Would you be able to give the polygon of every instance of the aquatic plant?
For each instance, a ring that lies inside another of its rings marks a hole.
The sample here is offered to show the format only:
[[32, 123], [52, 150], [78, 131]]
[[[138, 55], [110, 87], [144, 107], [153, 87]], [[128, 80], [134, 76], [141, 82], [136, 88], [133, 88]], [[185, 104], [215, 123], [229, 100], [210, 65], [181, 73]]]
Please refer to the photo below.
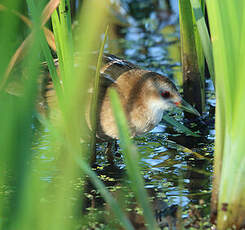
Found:
[[244, 138], [245, 123], [243, 117], [244, 111], [244, 107], [243, 103], [245, 99], [244, 78], [245, 71], [244, 67], [245, 59], [245, 46], [243, 40], [245, 35], [244, 20], [245, 6], [243, 0], [237, 0], [231, 3], [229, 0], [216, 1], [206, 0], [208, 12], [212, 41], [216, 81], [216, 129], [215, 152], [213, 192], [212, 198], [213, 212], [217, 214], [217, 225], [218, 229], [227, 229], [236, 226], [239, 228], [244, 227], [245, 215], [245, 183], [243, 177], [245, 173]]
[[196, 108], [201, 114], [204, 109], [205, 105], [205, 91], [204, 84], [205, 80], [204, 75], [204, 58], [200, 39], [199, 34], [196, 30], [196, 24], [191, 5], [189, 0], [179, 0], [179, 20], [180, 24], [181, 46], [181, 57], [182, 63], [183, 81], [183, 85], [184, 99], [196, 107]]
[[245, 175], [245, 169], [242, 139], [244, 135], [244, 129], [241, 115], [243, 114], [243, 105], [239, 102], [244, 100], [244, 92], [243, 83], [244, 68], [241, 68], [245, 60], [244, 49], [244, 45], [242, 41], [244, 34], [244, 17], [242, 17], [244, 9], [244, 3], [241, 1], [236, 1], [232, 3], [228, 1], [206, 1], [211, 35], [210, 40], [201, 5], [199, 0], [190, 0], [200, 36], [204, 53], [212, 79], [215, 84], [216, 92], [216, 131], [215, 150], [214, 173], [212, 200], [212, 219], [215, 220], [217, 214], [217, 225], [218, 229], [226, 229], [235, 226], [240, 229], [244, 224], [245, 216], [245, 207], [244, 198], [245, 185], [242, 179], [242, 175]]

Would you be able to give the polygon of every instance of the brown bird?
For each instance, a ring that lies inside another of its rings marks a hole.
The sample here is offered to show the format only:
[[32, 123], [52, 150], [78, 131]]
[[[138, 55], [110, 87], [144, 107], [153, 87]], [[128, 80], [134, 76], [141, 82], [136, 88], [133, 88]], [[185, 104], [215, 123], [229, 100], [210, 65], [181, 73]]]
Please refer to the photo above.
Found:
[[109, 88], [115, 88], [119, 95], [122, 106], [126, 115], [131, 133], [132, 136], [140, 135], [153, 129], [161, 120], [164, 112], [173, 108], [174, 107], [178, 107], [195, 114], [200, 115], [194, 108], [182, 99], [174, 83], [164, 76], [154, 72], [142, 69], [129, 62], [112, 55], [106, 54], [108, 55], [104, 55], [104, 65], [101, 70], [101, 74], [109, 83], [101, 91], [99, 100], [100, 100], [98, 113], [97, 126], [97, 136], [103, 139], [111, 138], [116, 139], [119, 137], [112, 110], [109, 97]]
[[[100, 139], [106, 141], [113, 139], [118, 139], [119, 137], [109, 97], [109, 89], [114, 88], [118, 92], [123, 109], [127, 118], [132, 137], [135, 136], [140, 135], [149, 131], [159, 124], [165, 111], [172, 109], [174, 107], [178, 107], [195, 114], [199, 115], [198, 111], [182, 99], [174, 83], [164, 76], [154, 72], [142, 69], [135, 65], [127, 61], [106, 53], [103, 58], [103, 66], [101, 69], [100, 88], [99, 92], [97, 122], [96, 136]], [[51, 79], [45, 80], [45, 84], [44, 97], [47, 104], [52, 104], [53, 100], [52, 99], [55, 94], [53, 90], [53, 85]], [[90, 123], [88, 120], [88, 127]]]

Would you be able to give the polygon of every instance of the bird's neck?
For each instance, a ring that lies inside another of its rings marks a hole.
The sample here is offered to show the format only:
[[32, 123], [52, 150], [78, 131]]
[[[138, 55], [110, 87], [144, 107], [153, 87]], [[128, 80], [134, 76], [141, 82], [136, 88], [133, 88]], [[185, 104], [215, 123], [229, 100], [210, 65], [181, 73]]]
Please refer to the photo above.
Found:
[[135, 128], [135, 134], [138, 135], [142, 134], [151, 130], [152, 129], [161, 121], [164, 110], [161, 107], [157, 101], [149, 101], [149, 97], [148, 99], [146, 95], [145, 98], [139, 97], [135, 100], [134, 105], [130, 114], [128, 114], [131, 127], [134, 131]]
[[149, 101], [147, 105], [148, 107], [148, 114], [150, 121], [154, 126], [158, 124], [161, 120], [163, 115], [164, 110], [162, 108], [158, 101]]

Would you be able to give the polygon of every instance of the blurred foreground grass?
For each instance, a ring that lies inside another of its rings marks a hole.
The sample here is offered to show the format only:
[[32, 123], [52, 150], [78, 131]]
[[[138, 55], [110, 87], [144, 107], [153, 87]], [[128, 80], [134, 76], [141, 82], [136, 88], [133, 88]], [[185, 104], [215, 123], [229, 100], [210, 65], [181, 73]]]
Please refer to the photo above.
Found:
[[[86, 102], [88, 98], [88, 89], [94, 81], [94, 77], [87, 67], [95, 61], [91, 59], [91, 51], [98, 50], [101, 43], [101, 36], [105, 30], [107, 18], [107, 1], [84, 1], [79, 18], [80, 26], [75, 35], [79, 40], [74, 43], [70, 14], [70, 6], [68, 1], [62, 0], [57, 10], [56, 8], [60, 1], [54, 0], [50, 1], [45, 5], [46, 1], [37, 2], [32, 0], [27, 0], [28, 11], [31, 16], [31, 29], [25, 42], [21, 44], [19, 49], [12, 43], [18, 38], [20, 19], [25, 17], [17, 17], [15, 12], [21, 11], [21, 1], [8, 1], [0, 15], [2, 25], [0, 29], [2, 35], [0, 39], [1, 56], [0, 65], [1, 82], [0, 103], [0, 118], [1, 134], [0, 139], [1, 153], [0, 160], [1, 170], [0, 181], [2, 192], [0, 202], [0, 229], [80, 229], [87, 220], [81, 216], [83, 193], [83, 186], [74, 191], [72, 181], [80, 178], [84, 186], [88, 177], [107, 202], [119, 223], [126, 229], [133, 229], [132, 225], [127, 218], [122, 209], [90, 167], [87, 160], [90, 153], [91, 144], [81, 144], [79, 139], [89, 131], [84, 127], [82, 122], [85, 118]], [[45, 117], [37, 113], [36, 106], [39, 90], [40, 64], [42, 60], [46, 60], [58, 97], [58, 105], [61, 115], [52, 123]], [[39, 157], [35, 156], [31, 145], [35, 139], [33, 135], [34, 129], [33, 125], [37, 117], [44, 127], [50, 129], [49, 145], [46, 151], [52, 154], [54, 160], [52, 164], [51, 177], [48, 182], [41, 179], [40, 175], [47, 169]], [[6, 88], [12, 76], [8, 75], [12, 66], [8, 66], [12, 55], [12, 64], [20, 57], [22, 58], [17, 77], [22, 80], [22, 95], [18, 97], [6, 93]], [[148, 205], [146, 193], [144, 192], [143, 180], [139, 179], [143, 182], [139, 185], [132, 184], [132, 186], [144, 211], [149, 230], [155, 228], [153, 216]], [[60, 66], [60, 75], [57, 74], [52, 55], [48, 44], [53, 42], [47, 35], [47, 30], [42, 27], [51, 15], [54, 33], [55, 43], [52, 48], [56, 48]], [[75, 70], [73, 62], [74, 50], [80, 52], [83, 61]], [[128, 167], [128, 175], [138, 175], [138, 179], [141, 178], [138, 167]], [[125, 155], [130, 156], [131, 149], [125, 149]], [[129, 141], [129, 136], [123, 136], [124, 141]], [[117, 110], [121, 105], [115, 105]], [[128, 163], [132, 163], [132, 158]]]

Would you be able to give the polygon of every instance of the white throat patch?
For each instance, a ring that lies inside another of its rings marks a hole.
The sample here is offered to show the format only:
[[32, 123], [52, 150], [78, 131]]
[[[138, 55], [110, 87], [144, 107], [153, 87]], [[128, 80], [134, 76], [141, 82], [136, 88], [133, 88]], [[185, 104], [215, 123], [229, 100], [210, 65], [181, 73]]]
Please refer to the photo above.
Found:
[[160, 101], [159, 103], [159, 100], [151, 100], [148, 104], [149, 111], [152, 111], [150, 112], [151, 114], [151, 122], [156, 125], [161, 121], [163, 114], [163, 112], [169, 108], [169, 106], [164, 106], [164, 104]]

